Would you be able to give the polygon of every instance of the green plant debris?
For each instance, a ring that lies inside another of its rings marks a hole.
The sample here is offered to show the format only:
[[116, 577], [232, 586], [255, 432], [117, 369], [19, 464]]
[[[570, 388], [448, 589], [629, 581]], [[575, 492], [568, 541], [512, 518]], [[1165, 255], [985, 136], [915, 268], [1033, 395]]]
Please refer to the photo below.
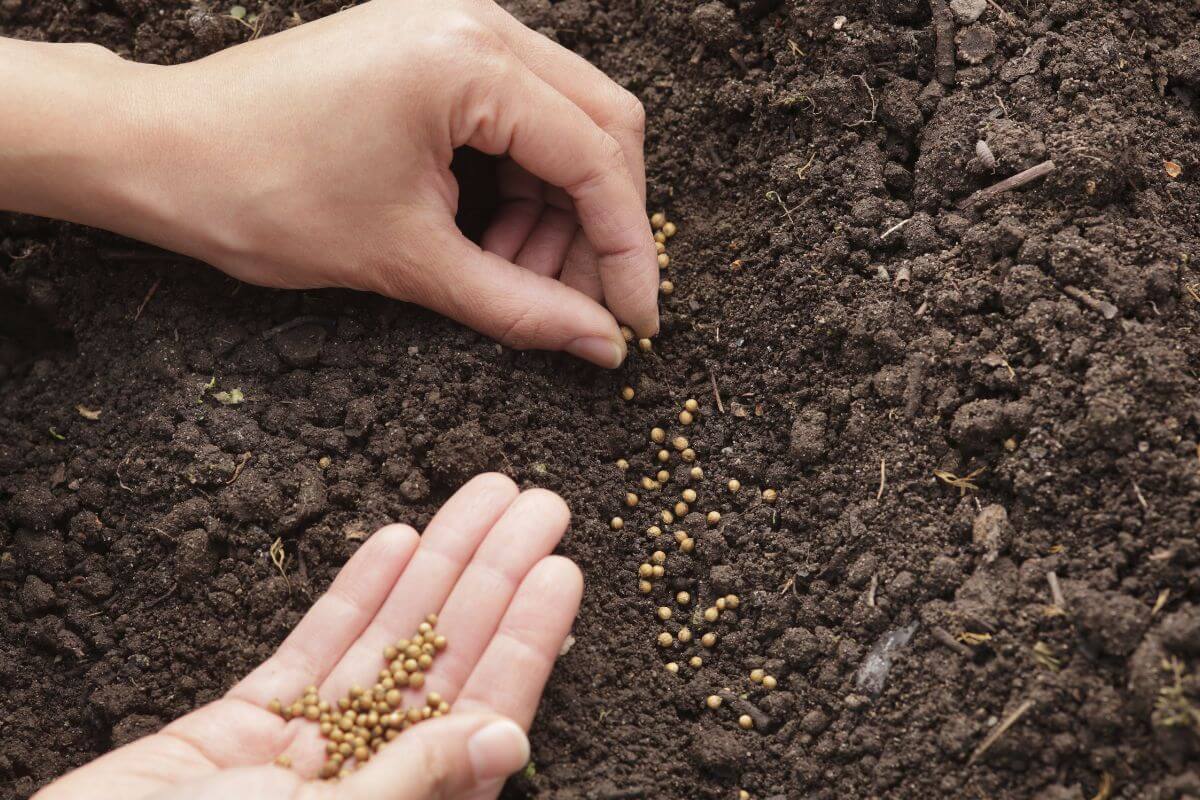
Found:
[[245, 398], [241, 388], [235, 388], [228, 391], [221, 391], [213, 393], [213, 398], [224, 405], [231, 406], [239, 405], [244, 402]]
[[247, 10], [244, 6], [238, 5], [233, 5], [229, 11], [229, 16], [237, 20], [242, 20], [246, 18], [247, 14]]
[[1170, 682], [1159, 689], [1159, 695], [1156, 700], [1152, 720], [1156, 726], [1169, 727], [1188, 727], [1200, 735], [1200, 709], [1189, 696], [1184, 685], [1185, 666], [1180, 659], [1173, 657], [1162, 661], [1162, 669], [1171, 674]]
[[48, 430], [49, 435], [55, 439], [61, 441], [63, 441], [67, 438], [63, 435], [59, 434], [52, 425]]
[[537, 774], [535, 763], [531, 760], [525, 767], [522, 774], [525, 779], [532, 780]]

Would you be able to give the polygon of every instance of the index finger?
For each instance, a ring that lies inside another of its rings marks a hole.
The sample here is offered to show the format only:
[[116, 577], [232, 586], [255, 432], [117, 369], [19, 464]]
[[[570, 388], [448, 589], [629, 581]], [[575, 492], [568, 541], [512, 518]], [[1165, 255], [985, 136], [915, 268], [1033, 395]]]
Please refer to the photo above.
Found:
[[578, 107], [514, 58], [484, 78], [455, 135], [454, 146], [467, 145], [494, 156], [507, 152], [513, 160], [541, 179], [565, 190], [571, 197], [585, 234], [597, 253], [606, 303], [615, 317], [645, 337], [656, 334], [659, 326], [657, 304], [657, 264], [652, 235], [641, 197], [630, 174], [622, 145]]

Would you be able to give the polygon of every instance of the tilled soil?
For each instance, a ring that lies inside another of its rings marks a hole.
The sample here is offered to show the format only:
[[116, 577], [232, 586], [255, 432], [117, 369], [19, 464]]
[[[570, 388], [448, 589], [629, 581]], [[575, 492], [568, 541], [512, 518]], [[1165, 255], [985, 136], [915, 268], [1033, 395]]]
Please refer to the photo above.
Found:
[[[1200, 269], [1200, 70], [1199, 13], [1191, 3], [999, 0], [815, 0], [685, 3], [516, 0], [510, 8], [527, 23], [590, 58], [646, 103], [651, 204], [678, 222], [657, 349], [610, 375], [553, 355], [511, 352], [422, 310], [346, 292], [267, 292], [101, 232], [0, 215], [0, 798], [24, 797], [53, 777], [216, 697], [272, 650], [366, 534], [391, 519], [421, 524], [464, 478], [487, 468], [563, 493], [576, 515], [561, 551], [580, 562], [589, 579], [573, 647], [560, 661], [533, 730], [534, 767], [508, 784], [507, 795], [570, 798], [896, 797], [1180, 798], [1200, 796]], [[195, 58], [256, 33], [223, 13], [163, 0], [0, 0], [0, 34], [34, 39], [99, 41], [134, 59], [164, 63]], [[688, 396], [702, 404], [688, 435], [705, 472], [696, 508], [721, 510], [719, 525], [686, 516], [698, 544], [647, 597], [637, 589], [637, 566], [672, 536], [652, 542], [643, 532], [681, 483], [627, 511], [620, 500], [651, 466], [650, 427], [682, 432], [674, 417]], [[655, 608], [683, 588], [703, 607], [730, 591], [743, 601], [714, 624], [718, 646], [658, 648]], [[338, 9], [321, 2], [246, 5], [264, 34]], [[1050, 159], [1056, 169], [1027, 185], [962, 207], [971, 193]], [[702, 701], [717, 689], [745, 696], [713, 712]], [[747, 680], [757, 666], [780, 681], [771, 693]], [[246, 401], [224, 407], [213, 394], [237, 388]], [[277, 539], [287, 557], [284, 577], [269, 556]], [[749, 711], [759, 724], [744, 732], [735, 717]]]

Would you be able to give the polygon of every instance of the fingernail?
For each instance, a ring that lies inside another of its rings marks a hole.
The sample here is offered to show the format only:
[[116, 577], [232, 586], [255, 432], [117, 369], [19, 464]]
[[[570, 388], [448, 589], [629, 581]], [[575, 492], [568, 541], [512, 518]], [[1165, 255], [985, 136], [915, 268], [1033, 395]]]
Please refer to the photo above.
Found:
[[607, 368], [615, 368], [621, 365], [625, 356], [625, 350], [622, 344], [618, 344], [610, 339], [592, 336], [578, 338], [569, 343], [565, 349], [569, 353], [575, 356]]
[[511, 720], [500, 720], [489, 724], [472, 735], [467, 743], [468, 755], [477, 782], [489, 781], [511, 775], [528, 763], [530, 752], [529, 743], [523, 730]]

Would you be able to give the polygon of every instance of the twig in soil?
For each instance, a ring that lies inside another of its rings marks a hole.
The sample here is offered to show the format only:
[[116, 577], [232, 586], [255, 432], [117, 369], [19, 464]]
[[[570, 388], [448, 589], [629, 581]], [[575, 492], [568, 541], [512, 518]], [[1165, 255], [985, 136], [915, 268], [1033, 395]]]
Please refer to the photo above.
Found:
[[709, 371], [710, 379], [712, 386], [714, 396], [720, 413], [724, 415], [725, 411], [716, 380], [715, 375], [710, 367]]
[[135, 322], [139, 319], [147, 305], [154, 296], [160, 285], [161, 281], [161, 277], [154, 281], [137, 309], [133, 320]]
[[749, 715], [753, 721], [754, 729], [761, 732], [769, 731], [771, 723], [771, 718], [757, 706], [729, 691], [716, 692], [736, 713]]
[[1066, 601], [1056, 572], [1052, 570], [1047, 573], [1047, 581], [1049, 585], [1051, 593], [1053, 605], [1065, 612], [1066, 608]]
[[993, 746], [1034, 704], [1034, 700], [1025, 700], [989, 733], [968, 759], [967, 765], [971, 766]]
[[876, 603], [876, 594], [878, 586], [878, 573], [872, 575], [868, 588], [865, 600], [868, 607], [875, 607]]
[[1131, 481], [1134, 492], [1137, 499], [1144, 510], [1149, 510], [1149, 506], [1136, 481]]
[[893, 281], [893, 287], [899, 292], [904, 293], [908, 291], [911, 283], [911, 268], [907, 265], [902, 265], [897, 271], [896, 276]]
[[954, 18], [947, 0], [929, 0], [935, 37], [935, 75], [938, 82], [947, 87], [953, 86], [956, 78], [955, 43], [954, 44], [955, 32]]
[[1154, 605], [1152, 608], [1151, 616], [1154, 617], [1159, 613], [1169, 600], [1171, 591], [1170, 588], [1164, 588], [1158, 595]]
[[769, 190], [765, 195], [768, 200], [773, 199], [779, 203], [785, 214], [790, 224], [794, 225], [794, 220], [792, 216], [792, 212], [802, 207], [813, 196], [810, 196], [791, 209], [787, 208], [778, 192], [774, 190]]
[[1185, 286], [1185, 288], [1191, 297], [1196, 303], [1200, 304], [1200, 283], [1192, 283]]
[[166, 600], [175, 592], [178, 586], [177, 580], [168, 590], [168, 591], [159, 597], [152, 600], [145, 604], [142, 608], [142, 610], [153, 608]]
[[252, 452], [247, 451], [242, 454], [238, 463], [232, 475], [226, 483], [226, 485], [231, 485], [238, 479], [252, 455]]
[[1101, 777], [1096, 794], [1090, 800], [1109, 800], [1112, 794], [1113, 786], [1113, 777], [1109, 772], [1104, 772]]
[[[811, 167], [815, 160], [816, 155], [815, 150], [810, 155], [810, 157], [806, 163], [797, 169], [797, 175], [799, 179], [804, 179], [806, 173]], [[1198, 302], [1200, 302], [1200, 298], [1198, 298]]]
[[291, 590], [291, 582], [286, 573], [285, 567], [287, 556], [283, 545], [282, 538], [278, 537], [272, 544], [269, 550], [269, 555], [272, 562], [276, 567], [287, 584], [290, 592]]
[[852, 128], [875, 122], [878, 108], [877, 100], [871, 87], [863, 75], [853, 76], [860, 80], [868, 92], [870, 103], [870, 113], [868, 117], [862, 120], [847, 125], [847, 127]]
[[1054, 160], [1048, 160], [1002, 180], [990, 186], [979, 190], [957, 203], [957, 207], [961, 210], [971, 207], [1002, 193], [1015, 189], [1047, 175], [1057, 169]]
[[934, 470], [933, 474], [938, 478], [948, 485], [953, 486], [960, 489], [960, 496], [964, 496], [969, 491], [976, 491], [980, 488], [974, 483], [974, 479], [985, 471], [987, 467], [982, 467], [971, 472], [964, 476], [960, 477], [951, 472], [943, 470]]
[[901, 229], [910, 222], [912, 218], [911, 217], [901, 221], [890, 227], [881, 234], [880, 239], [885, 239], [890, 235]]
[[1119, 309], [1111, 303], [1096, 299], [1083, 290], [1073, 286], [1064, 286], [1062, 290], [1065, 294], [1079, 302], [1086, 307], [1098, 313], [1106, 320], [1112, 320], [1118, 313]]
[[1002, 18], [1011, 26], [1016, 27], [1016, 22], [1012, 14], [999, 5], [995, 0], [988, 0], [989, 3], [995, 8]]
[[880, 482], [876, 497], [877, 501], [881, 499], [886, 487], [886, 480], [887, 476], [886, 469], [886, 462], [885, 458], [881, 458], [880, 465]]
[[933, 627], [930, 632], [936, 640], [944, 646], [965, 658], [971, 659], [974, 655], [970, 648], [957, 640], [947, 631], [940, 627]]

